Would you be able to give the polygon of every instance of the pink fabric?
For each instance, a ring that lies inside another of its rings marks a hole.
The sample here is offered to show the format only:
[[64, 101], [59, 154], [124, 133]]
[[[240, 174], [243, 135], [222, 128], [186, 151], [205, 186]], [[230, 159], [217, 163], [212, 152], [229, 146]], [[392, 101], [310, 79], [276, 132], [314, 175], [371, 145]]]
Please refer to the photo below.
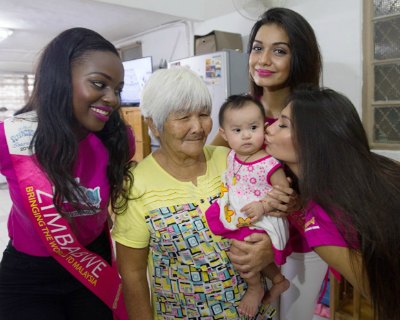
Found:
[[287, 243], [289, 230], [286, 219], [267, 216], [263, 216], [259, 221], [252, 223], [252, 226], [246, 227], [250, 222], [248, 217], [240, 210], [246, 205], [254, 201], [258, 201], [263, 198], [272, 187], [270, 181], [272, 174], [281, 167], [279, 161], [269, 155], [267, 155], [257, 160], [249, 162], [244, 162], [239, 159], [232, 149], [227, 157], [227, 168], [222, 177], [223, 186], [221, 190], [222, 194], [215, 204], [208, 209], [205, 214], [209, 225], [214, 234], [220, 235], [227, 238], [242, 240], [247, 236], [254, 232], [265, 232], [270, 236], [273, 247], [276, 254], [275, 257], [276, 263], [280, 265], [286, 261], [285, 248]]
[[241, 179], [250, 182], [246, 189], [241, 189], [237, 195], [243, 196], [249, 194], [259, 197], [272, 189], [270, 178], [275, 171], [282, 167], [279, 161], [269, 155], [252, 162], [242, 162], [232, 150], [228, 157], [228, 162], [226, 175], [229, 179], [235, 175], [239, 184]]
[[[236, 230], [230, 230], [224, 227], [219, 217], [220, 213], [220, 209], [219, 205], [216, 200], [207, 210], [205, 215], [210, 229], [214, 234], [220, 235], [225, 238], [234, 239], [242, 241], [248, 236], [254, 233], [265, 233], [265, 230], [251, 229], [248, 227], [242, 227]], [[274, 253], [274, 260], [277, 265], [281, 265], [285, 263], [288, 255], [288, 249], [279, 250], [272, 245]]]
[[[305, 237], [308, 243], [311, 248], [319, 246], [329, 246], [348, 247], [348, 245], [341, 234], [333, 221], [329, 215], [318, 205], [312, 202], [307, 208], [305, 218]], [[329, 269], [333, 274], [340, 282], [341, 279], [341, 274], [334, 269], [330, 267]]]
[[[85, 139], [80, 142], [79, 146], [77, 163], [74, 169], [74, 175], [91, 195], [94, 202], [97, 202], [98, 208], [95, 215], [78, 216], [74, 218], [75, 226], [74, 231], [79, 242], [85, 246], [95, 240], [101, 233], [108, 214], [108, 208], [109, 190], [108, 179], [106, 175], [106, 169], [108, 161], [108, 154], [106, 149], [100, 140], [91, 132]], [[0, 125], [0, 148], [1, 152], [0, 161], [0, 171], [7, 179], [10, 194], [12, 202], [12, 206], [8, 221], [8, 232], [13, 245], [17, 250], [35, 256], [48, 256], [49, 254], [35, 231], [24, 207], [18, 185], [15, 171], [8, 153], [4, 133], [4, 126], [2, 122]]]
[[305, 227], [304, 231], [305, 237], [308, 243], [311, 248], [319, 246], [330, 246], [349, 247], [338, 230], [335, 224], [327, 213], [318, 205], [314, 203], [310, 203], [306, 210], [305, 221]]
[[133, 158], [135, 154], [136, 150], [136, 143], [134, 133], [132, 128], [128, 126], [127, 127], [128, 138], [129, 150], [129, 154], [130, 158]]
[[209, 227], [213, 234], [220, 235], [223, 237], [243, 241], [245, 237], [249, 236], [253, 233], [265, 233], [265, 230], [251, 229], [248, 227], [242, 227], [238, 229], [234, 230], [230, 230], [224, 227], [219, 217], [220, 213], [220, 208], [218, 202], [216, 201], [208, 208], [206, 212], [206, 216]]
[[[29, 150], [30, 141], [36, 128], [35, 115], [31, 112], [6, 121], [0, 124], [0, 137], [6, 141], [6, 149], [1, 149], [3, 153], [8, 155], [9, 166], [14, 170], [13, 190], [19, 193], [21, 201], [18, 205], [27, 221], [31, 222], [30, 226], [36, 234], [46, 251], [78, 280], [106, 304], [114, 313], [115, 319], [124, 320], [128, 319], [122, 295], [122, 284], [115, 263], [111, 266], [101, 257], [85, 249], [77, 240], [76, 233], [81, 234], [83, 225], [71, 223], [57, 212], [53, 203], [53, 187]], [[99, 188], [91, 189], [81, 186], [94, 208], [100, 207], [101, 200]], [[92, 211], [84, 212], [82, 218], [101, 216], [104, 210], [99, 210], [100, 214], [88, 214]], [[101, 232], [106, 228], [108, 230], [106, 219], [102, 219]], [[95, 149], [78, 151], [84, 154], [97, 151]], [[78, 162], [76, 171], [80, 172], [79, 167], [84, 165]], [[80, 212], [73, 212], [73, 214], [80, 214]], [[96, 175], [97, 171], [90, 174]], [[23, 236], [19, 235], [22, 241]], [[69, 219], [79, 219], [80, 217]]]
[[290, 236], [288, 244], [290, 247], [292, 252], [303, 253], [310, 252], [313, 250], [309, 246], [304, 235], [304, 220], [305, 216], [302, 211], [297, 211], [291, 213], [287, 218], [289, 222], [290, 227], [289, 228]]
[[330, 307], [327, 306], [322, 304], [317, 304], [315, 308], [314, 314], [324, 318], [330, 319]]
[[265, 123], [269, 125], [273, 124], [277, 119], [275, 118], [271, 118], [267, 117], [266, 119], [265, 117]]

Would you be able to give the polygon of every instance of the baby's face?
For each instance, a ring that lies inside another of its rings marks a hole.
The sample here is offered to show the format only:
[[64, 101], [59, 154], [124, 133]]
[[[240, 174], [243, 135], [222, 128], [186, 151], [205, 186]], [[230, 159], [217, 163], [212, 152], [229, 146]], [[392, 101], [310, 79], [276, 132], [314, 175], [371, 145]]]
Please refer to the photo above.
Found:
[[224, 122], [223, 126], [220, 130], [222, 135], [229, 145], [237, 154], [244, 155], [250, 155], [256, 152], [262, 148], [264, 141], [264, 118], [257, 105], [251, 102], [247, 102], [242, 108], [231, 108], [226, 110], [224, 116]]

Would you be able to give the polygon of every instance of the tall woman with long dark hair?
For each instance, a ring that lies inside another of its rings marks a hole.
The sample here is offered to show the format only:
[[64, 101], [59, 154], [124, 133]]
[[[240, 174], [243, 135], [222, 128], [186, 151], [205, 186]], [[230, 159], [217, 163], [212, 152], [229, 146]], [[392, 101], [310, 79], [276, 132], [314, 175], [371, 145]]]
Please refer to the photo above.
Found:
[[[251, 30], [248, 44], [250, 91], [253, 96], [260, 100], [265, 109], [266, 117], [265, 122], [270, 124], [275, 122], [283, 108], [288, 97], [297, 86], [303, 83], [319, 84], [322, 68], [322, 60], [317, 40], [313, 29], [303, 16], [292, 10], [285, 8], [272, 8], [262, 14]], [[282, 272], [291, 283], [290, 288], [282, 294], [280, 301], [280, 320], [308, 320], [312, 318], [320, 287], [327, 270], [327, 266], [316, 253], [311, 250], [302, 236], [293, 225], [292, 221], [302, 220], [302, 213], [298, 211], [290, 214], [288, 218], [290, 223], [290, 234], [289, 245], [292, 253], [282, 267]], [[239, 261], [236, 266], [239, 270], [247, 272], [246, 268], [247, 262], [238, 257], [231, 255], [232, 262]], [[247, 249], [240, 242], [234, 242], [230, 253], [235, 253], [235, 247], [240, 247], [243, 251]], [[290, 211], [284, 204], [275, 202], [276, 208], [282, 211]], [[214, 144], [224, 145], [223, 139], [218, 136], [213, 140]], [[249, 259], [257, 253], [248, 255]], [[275, 212], [279, 215], [283, 213]]]
[[311, 88], [295, 91], [289, 99], [278, 120], [267, 128], [267, 151], [287, 165], [298, 179], [298, 193], [304, 205], [305, 222], [296, 225], [303, 234], [308, 244], [326, 263], [345, 277], [349, 282], [366, 296], [371, 298], [377, 318], [387, 320], [400, 319], [400, 288], [397, 284], [400, 277], [400, 235], [400, 163], [374, 153], [370, 150], [364, 129], [356, 110], [350, 101], [344, 96], [330, 89]]
[[61, 33], [48, 44], [42, 53], [36, 73], [33, 93], [28, 103], [15, 116], [0, 123], [0, 171], [7, 178], [12, 204], [8, 222], [9, 242], [0, 265], [0, 319], [113, 319], [113, 311], [119, 319], [126, 319], [126, 313], [120, 293], [120, 278], [112, 260], [112, 248], [110, 244], [108, 220], [110, 205], [115, 212], [124, 209], [127, 203], [127, 189], [134, 181], [128, 170], [134, 149], [132, 132], [125, 126], [118, 112], [124, 74], [122, 63], [115, 47], [96, 32], [83, 28], [72, 28]]

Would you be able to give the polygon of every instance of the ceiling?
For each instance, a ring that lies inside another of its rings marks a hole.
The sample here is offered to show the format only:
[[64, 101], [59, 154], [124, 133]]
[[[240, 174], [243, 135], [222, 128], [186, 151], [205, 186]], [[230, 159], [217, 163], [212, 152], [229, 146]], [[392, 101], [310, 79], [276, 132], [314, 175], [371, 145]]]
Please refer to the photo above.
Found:
[[0, 27], [14, 29], [12, 36], [0, 43], [0, 73], [19, 72], [32, 72], [35, 63], [42, 48], [53, 38], [63, 30], [73, 27], [85, 27], [95, 30], [112, 42], [120, 40], [160, 26], [160, 25], [180, 20], [202, 21], [233, 12], [235, 10], [231, 0], [101, 0], [0, 0]]

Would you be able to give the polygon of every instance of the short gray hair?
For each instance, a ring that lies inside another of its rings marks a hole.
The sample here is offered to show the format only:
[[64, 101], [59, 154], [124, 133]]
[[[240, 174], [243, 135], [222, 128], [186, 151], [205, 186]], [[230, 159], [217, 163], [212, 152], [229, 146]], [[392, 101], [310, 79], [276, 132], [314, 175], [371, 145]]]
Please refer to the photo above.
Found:
[[170, 114], [176, 112], [192, 112], [196, 110], [205, 110], [211, 113], [211, 109], [212, 105], [211, 96], [205, 83], [198, 75], [186, 67], [177, 66], [167, 69], [159, 69], [152, 74], [144, 87], [142, 93], [140, 106], [142, 115], [147, 118], [151, 118], [158, 131], [162, 131], [165, 121]]

